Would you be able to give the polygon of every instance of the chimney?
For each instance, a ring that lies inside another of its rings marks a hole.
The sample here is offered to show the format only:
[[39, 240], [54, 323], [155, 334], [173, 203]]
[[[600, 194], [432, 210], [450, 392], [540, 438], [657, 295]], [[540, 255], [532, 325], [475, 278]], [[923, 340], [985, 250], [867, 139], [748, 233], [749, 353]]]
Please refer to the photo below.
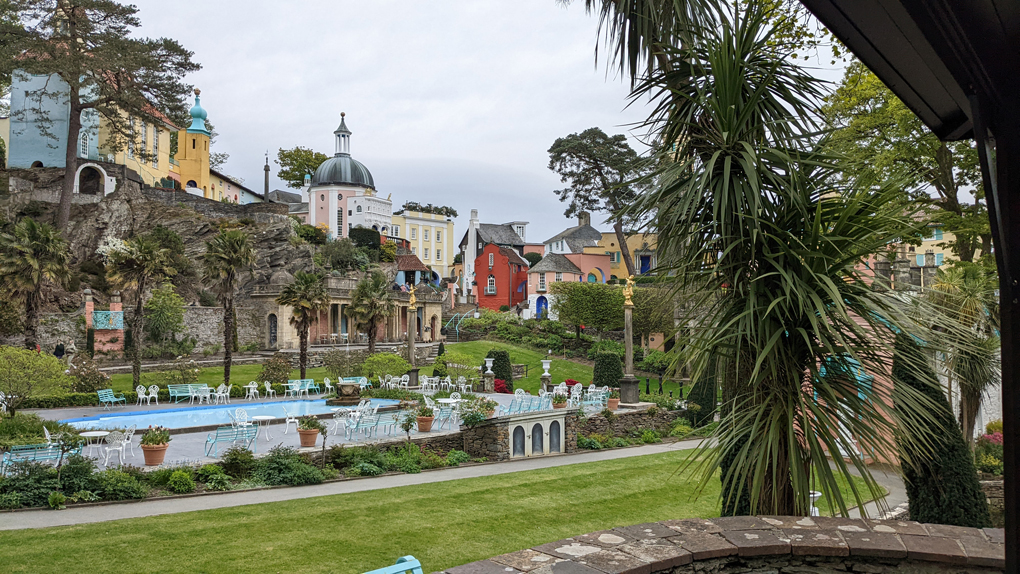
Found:
[[930, 249], [925, 252], [924, 258], [924, 267], [935, 267], [935, 256], [934, 251]]
[[590, 213], [586, 211], [580, 211], [578, 214], [578, 226], [590, 226]]

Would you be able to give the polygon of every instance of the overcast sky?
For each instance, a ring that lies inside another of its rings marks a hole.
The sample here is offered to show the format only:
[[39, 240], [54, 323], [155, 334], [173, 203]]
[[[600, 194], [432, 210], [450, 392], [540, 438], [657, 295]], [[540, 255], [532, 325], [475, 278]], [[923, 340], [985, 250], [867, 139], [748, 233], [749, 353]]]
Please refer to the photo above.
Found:
[[[187, 79], [202, 90], [202, 103], [219, 134], [213, 150], [231, 154], [224, 170], [260, 193], [266, 150], [271, 154], [271, 189], [284, 188], [272, 159], [279, 148], [308, 147], [333, 155], [332, 133], [343, 110], [352, 131], [351, 154], [370, 169], [380, 194], [392, 194], [394, 210], [407, 200], [451, 206], [458, 210], [457, 235], [463, 233], [471, 208], [478, 208], [482, 222], [530, 221], [527, 240], [540, 243], [570, 225], [553, 190], [564, 186], [548, 167], [548, 149], [555, 138], [596, 126], [609, 133], [628, 133], [648, 112], [641, 106], [628, 107], [628, 84], [606, 69], [602, 56], [596, 68], [597, 18], [586, 14], [581, 0], [567, 6], [553, 0], [482, 1], [310, 0], [287, 2], [257, 0], [175, 1], [137, 0], [145, 36], [172, 36], [189, 49], [204, 68]], [[592, 223], [608, 231], [601, 215], [595, 213]], [[632, 143], [639, 152], [645, 150], [632, 135]]]

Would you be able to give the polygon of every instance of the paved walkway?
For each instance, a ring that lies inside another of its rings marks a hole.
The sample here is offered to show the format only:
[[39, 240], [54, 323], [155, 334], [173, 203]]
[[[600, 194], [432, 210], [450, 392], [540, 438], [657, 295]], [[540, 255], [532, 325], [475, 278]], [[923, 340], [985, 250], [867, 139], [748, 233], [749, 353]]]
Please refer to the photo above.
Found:
[[[0, 531], [73, 525], [248, 505], [433, 483], [460, 479], [486, 476], [648, 455], [697, 447], [699, 439], [619, 449], [581, 452], [577, 454], [545, 457], [428, 471], [418, 474], [399, 474], [301, 487], [291, 487], [235, 492], [213, 495], [142, 501], [130, 503], [85, 507], [72, 507], [62, 511], [38, 510], [13, 513], [0, 513]], [[880, 473], [875, 478], [892, 493], [904, 490], [902, 484], [896, 475]]]

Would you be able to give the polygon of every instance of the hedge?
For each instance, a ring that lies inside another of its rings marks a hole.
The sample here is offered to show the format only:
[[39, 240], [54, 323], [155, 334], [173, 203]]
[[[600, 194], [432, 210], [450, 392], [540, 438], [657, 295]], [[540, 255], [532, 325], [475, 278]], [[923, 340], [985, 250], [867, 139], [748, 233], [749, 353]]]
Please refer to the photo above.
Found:
[[[909, 386], [926, 396], [936, 406], [929, 414], [935, 421], [916, 420], [935, 431], [932, 444], [920, 449], [915, 442], [900, 440], [901, 461], [909, 503], [910, 519], [920, 522], [982, 528], [991, 524], [987, 501], [979, 482], [972, 454], [965, 441], [947, 400], [938, 384], [935, 371], [924, 352], [910, 335], [902, 332], [896, 336], [892, 370], [894, 385], [899, 388], [894, 397], [904, 396]], [[910, 416], [912, 411], [894, 403], [894, 407]]]
[[[504, 350], [492, 349], [487, 353], [486, 358], [493, 358], [492, 370], [495, 375], [494, 379], [499, 379], [505, 381], [510, 392], [513, 392], [513, 378], [511, 361], [509, 352]], [[483, 360], [482, 365], [482, 369], [485, 373], [485, 363]]]

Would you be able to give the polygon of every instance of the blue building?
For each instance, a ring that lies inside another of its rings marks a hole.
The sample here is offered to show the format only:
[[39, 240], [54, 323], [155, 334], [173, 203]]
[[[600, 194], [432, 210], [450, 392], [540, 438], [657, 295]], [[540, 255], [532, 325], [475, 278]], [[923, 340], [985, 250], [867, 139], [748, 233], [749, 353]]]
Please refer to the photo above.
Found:
[[[56, 75], [29, 75], [17, 70], [12, 78], [10, 110], [10, 139], [8, 147], [8, 167], [25, 169], [35, 167], [65, 167], [70, 107], [67, 94], [69, 89], [66, 83]], [[99, 120], [95, 111], [87, 110], [81, 116], [82, 127], [77, 148], [78, 158], [98, 160]]]

